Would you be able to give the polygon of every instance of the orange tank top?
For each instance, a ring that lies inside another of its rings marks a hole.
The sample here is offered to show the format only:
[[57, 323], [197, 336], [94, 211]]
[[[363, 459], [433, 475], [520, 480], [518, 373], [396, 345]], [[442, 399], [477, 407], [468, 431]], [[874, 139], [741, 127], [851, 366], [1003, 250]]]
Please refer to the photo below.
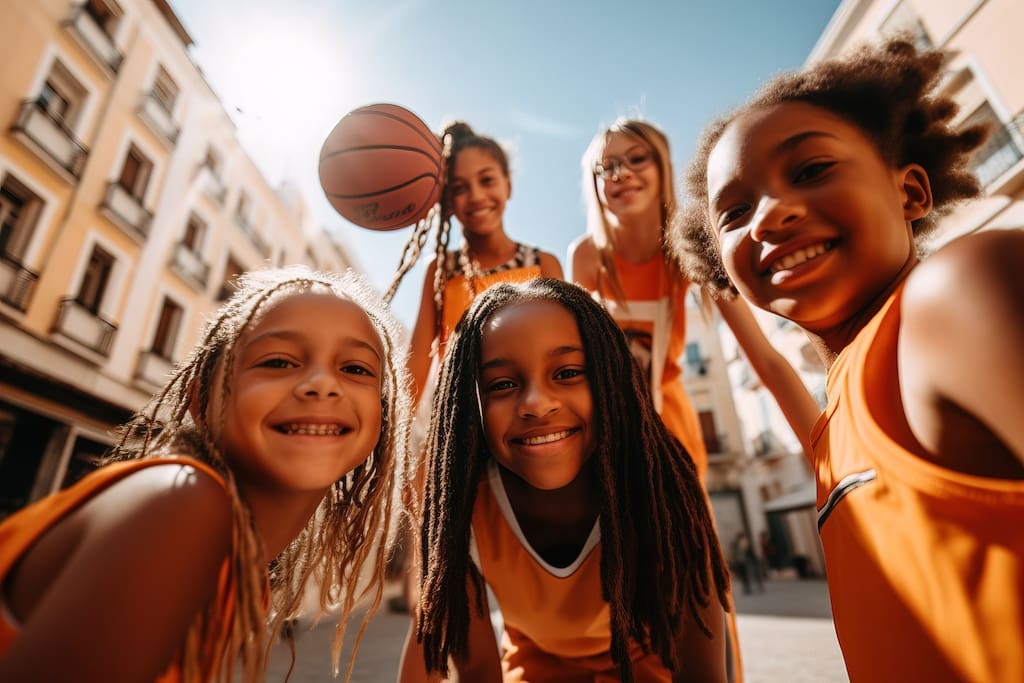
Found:
[[678, 361], [685, 351], [686, 331], [686, 313], [685, 296], [689, 283], [684, 281], [675, 288], [676, 294], [673, 301], [673, 287], [664, 257], [660, 254], [643, 263], [633, 263], [612, 252], [625, 300], [619, 304], [609, 284], [603, 277], [598, 281], [598, 295], [624, 332], [634, 355], [645, 372], [655, 405], [668, 429], [683, 443], [693, 459], [703, 482], [708, 464], [708, 458], [698, 417], [682, 383], [682, 369]]
[[[0, 526], [0, 586], [4, 583], [10, 572], [32, 544], [62, 520], [105, 489], [132, 474], [147, 467], [170, 464], [187, 465], [206, 472], [224, 486], [223, 478], [207, 465], [192, 458], [176, 457], [172, 458], [155, 458], [117, 462], [101, 467], [71, 486], [36, 502], [6, 519]], [[221, 607], [222, 623], [229, 623], [233, 610], [233, 592], [229, 569], [230, 564], [227, 560], [221, 569], [216, 600]], [[20, 626], [14, 623], [6, 608], [6, 603], [0, 593], [0, 604], [4, 609], [0, 619], [0, 653], [5, 652], [18, 637]], [[178, 665], [174, 663], [155, 683], [178, 683], [181, 679]]]
[[[900, 317], [898, 291], [840, 354], [828, 373], [828, 405], [812, 433], [813, 461], [817, 482], [818, 524], [824, 551], [836, 630], [852, 682], [1024, 682], [1024, 482], [978, 477], [945, 469], [912, 454], [893, 441], [871, 414], [883, 404], [884, 382], [894, 382]], [[893, 372], [884, 374], [867, 369], [884, 362]]]
[[[476, 565], [497, 599], [504, 620], [503, 657], [504, 681], [607, 681], [618, 680], [618, 670], [610, 656], [611, 625], [609, 604], [602, 598], [600, 566], [601, 554], [599, 527], [596, 523], [578, 558], [569, 567], [559, 568], [549, 565], [530, 546], [519, 526], [504, 489], [498, 468], [492, 460], [480, 484], [473, 512], [472, 525]], [[645, 655], [635, 643], [630, 652], [636, 679], [644, 681], [671, 681], [671, 676], [656, 654]]]
[[457, 252], [448, 252], [445, 264], [445, 271], [448, 276], [445, 282], [443, 296], [443, 327], [440, 340], [443, 345], [454, 329], [464, 312], [468, 309], [474, 298], [488, 287], [499, 282], [522, 282], [541, 276], [540, 249], [517, 243], [516, 253], [509, 261], [495, 268], [483, 271], [473, 278], [468, 278], [459, 265]]

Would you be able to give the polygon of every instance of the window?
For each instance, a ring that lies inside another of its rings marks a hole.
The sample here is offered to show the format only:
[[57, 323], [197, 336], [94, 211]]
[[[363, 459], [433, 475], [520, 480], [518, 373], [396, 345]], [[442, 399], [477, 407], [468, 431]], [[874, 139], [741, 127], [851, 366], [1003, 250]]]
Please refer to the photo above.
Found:
[[87, 0], [84, 6], [84, 11], [89, 15], [108, 37], [113, 38], [117, 25], [120, 14], [116, 6], [102, 0]]
[[36, 99], [36, 107], [51, 119], [66, 128], [73, 128], [77, 121], [77, 117], [86, 96], [85, 90], [60, 62], [55, 62], [42, 87]]
[[220, 167], [221, 163], [220, 158], [216, 151], [211, 147], [207, 147], [203, 162], [203, 166], [207, 168], [212, 172], [214, 176], [220, 177]]
[[98, 314], [109, 280], [115, 261], [114, 257], [99, 246], [95, 245], [91, 254], [76, 298], [77, 302], [94, 314]]
[[154, 98], [168, 114], [172, 114], [179, 90], [177, 85], [164, 68], [160, 66], [153, 84], [152, 93]]
[[37, 196], [12, 176], [7, 175], [0, 185], [0, 253], [19, 261], [24, 255], [38, 219], [43, 203]]
[[165, 297], [161, 309], [154, 334], [151, 349], [155, 354], [167, 360], [172, 360], [174, 345], [177, 339], [183, 316], [183, 308], [172, 300]]
[[709, 410], [703, 410], [698, 413], [702, 434], [708, 453], [721, 453], [722, 450], [716, 426], [714, 413]]
[[198, 253], [206, 231], [206, 223], [195, 214], [190, 214], [185, 226], [185, 230], [181, 242], [186, 247], [194, 253]]
[[249, 199], [247, 195], [244, 191], [240, 191], [235, 213], [237, 218], [247, 223], [248, 222], [249, 206]]
[[119, 185], [135, 198], [141, 200], [144, 196], [152, 168], [152, 164], [135, 145], [130, 145], [118, 181]]
[[985, 101], [962, 123], [963, 128], [986, 123], [991, 127], [990, 135], [982, 146], [975, 150], [970, 163], [973, 171], [983, 187], [989, 185], [1024, 157], [1021, 147], [1010, 128], [1003, 124], [989, 102]]
[[702, 356], [699, 343], [695, 342], [686, 343], [685, 352], [685, 363], [691, 370], [701, 375], [706, 375], [707, 371], [705, 360]]
[[234, 281], [237, 276], [242, 274], [246, 270], [233, 257], [229, 256], [226, 264], [221, 286], [218, 295], [218, 299], [222, 301], [230, 297], [235, 290], [235, 286]]
[[905, 0], [901, 0], [895, 7], [879, 28], [880, 34], [887, 38], [902, 33], [909, 33], [911, 38], [918, 50], [925, 51], [933, 48], [934, 44], [921, 20], [914, 10]]

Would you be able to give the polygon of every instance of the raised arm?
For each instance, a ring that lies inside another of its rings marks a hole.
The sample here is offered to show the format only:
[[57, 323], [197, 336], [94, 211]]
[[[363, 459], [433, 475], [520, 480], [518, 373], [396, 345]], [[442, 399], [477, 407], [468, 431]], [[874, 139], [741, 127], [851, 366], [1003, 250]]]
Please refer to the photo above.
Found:
[[805, 385], [788, 361], [773, 347], [764, 334], [746, 303], [738, 297], [731, 300], [716, 299], [716, 303], [724, 319], [729, 326], [758, 376], [774, 397], [789, 424], [800, 441], [805, 453], [809, 456], [811, 452], [810, 435], [813, 427], [820, 414], [820, 409], [808, 391]]
[[231, 541], [230, 501], [221, 486], [208, 475], [181, 464], [170, 464], [143, 469], [110, 486], [46, 533], [21, 560], [5, 585], [7, 604], [23, 624], [18, 638], [0, 659], [0, 681], [60, 681], [67, 680], [128, 681], [154, 680], [168, 667], [198, 612], [214, 597], [221, 566], [228, 555]]
[[1024, 232], [992, 230], [956, 240], [925, 260], [909, 276], [901, 304], [902, 319], [899, 347], [901, 393], [907, 422], [918, 441], [944, 464], [979, 475], [1024, 479], [1024, 322]]

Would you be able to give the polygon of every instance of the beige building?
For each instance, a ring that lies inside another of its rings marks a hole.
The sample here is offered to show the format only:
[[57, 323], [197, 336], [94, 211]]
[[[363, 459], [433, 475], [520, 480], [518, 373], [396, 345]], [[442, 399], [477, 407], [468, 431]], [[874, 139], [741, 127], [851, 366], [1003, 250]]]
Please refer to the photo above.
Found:
[[226, 296], [232, 275], [267, 265], [305, 263], [329, 270], [352, 265], [345, 248], [315, 224], [300, 194], [292, 187], [272, 187], [239, 144], [232, 121], [189, 54], [191, 38], [165, 0], [0, 0], [0, 42], [4, 64], [0, 79], [0, 211], [0, 517], [68, 483], [88, 469], [111, 441], [110, 428], [140, 408], [197, 339], [204, 316]]
[[[983, 122], [992, 125], [993, 133], [973, 157], [973, 168], [985, 188], [984, 197], [966, 204], [945, 218], [931, 245], [937, 247], [964, 234], [989, 229], [1021, 229], [1024, 225], [1024, 80], [1019, 76], [1024, 63], [1024, 44], [1019, 39], [1019, 27], [1024, 25], [1024, 4], [1018, 0], [843, 0], [807, 60], [809, 64], [838, 55], [852, 47], [899, 33], [909, 33], [921, 48], [939, 48], [950, 54], [941, 88], [961, 105], [955, 123], [965, 126]], [[754, 455], [748, 462], [744, 486], [751, 528], [770, 530], [774, 539], [790, 545], [790, 554], [808, 556], [811, 570], [820, 570], [811, 471], [793, 455], [800, 449], [787, 440], [792, 435], [769, 394], [759, 386], [748, 365], [726, 339], [725, 347], [732, 375], [737, 410], [743, 417], [744, 438]], [[768, 314], [759, 314], [767, 335], [799, 371], [819, 400], [823, 399], [824, 372], [802, 333], [791, 325]]]

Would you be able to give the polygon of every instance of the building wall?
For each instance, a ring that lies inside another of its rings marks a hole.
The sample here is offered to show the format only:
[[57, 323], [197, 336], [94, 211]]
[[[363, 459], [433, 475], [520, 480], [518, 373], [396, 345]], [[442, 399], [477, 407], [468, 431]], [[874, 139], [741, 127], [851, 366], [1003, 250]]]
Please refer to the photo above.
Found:
[[[111, 428], [139, 409], [198, 338], [204, 316], [218, 305], [233, 274], [270, 265], [305, 263], [333, 271], [354, 265], [343, 245], [315, 224], [301, 195], [292, 187], [272, 187], [236, 139], [234, 124], [188, 52], [192, 40], [165, 3], [155, 0], [90, 0], [88, 6], [57, 0], [0, 0], [0, 42], [4, 67], [0, 72], [0, 180], [4, 192], [0, 209], [0, 423], [0, 516], [56, 489], [87, 468], [111, 441]], [[95, 298], [85, 288], [95, 247], [113, 259]], [[162, 345], [154, 338], [165, 299], [181, 309], [178, 326]], [[185, 249], [183, 242], [193, 215], [202, 225], [194, 244]], [[149, 172], [130, 173], [129, 154], [140, 154]], [[238, 202], [243, 193], [248, 200], [239, 218]]]

